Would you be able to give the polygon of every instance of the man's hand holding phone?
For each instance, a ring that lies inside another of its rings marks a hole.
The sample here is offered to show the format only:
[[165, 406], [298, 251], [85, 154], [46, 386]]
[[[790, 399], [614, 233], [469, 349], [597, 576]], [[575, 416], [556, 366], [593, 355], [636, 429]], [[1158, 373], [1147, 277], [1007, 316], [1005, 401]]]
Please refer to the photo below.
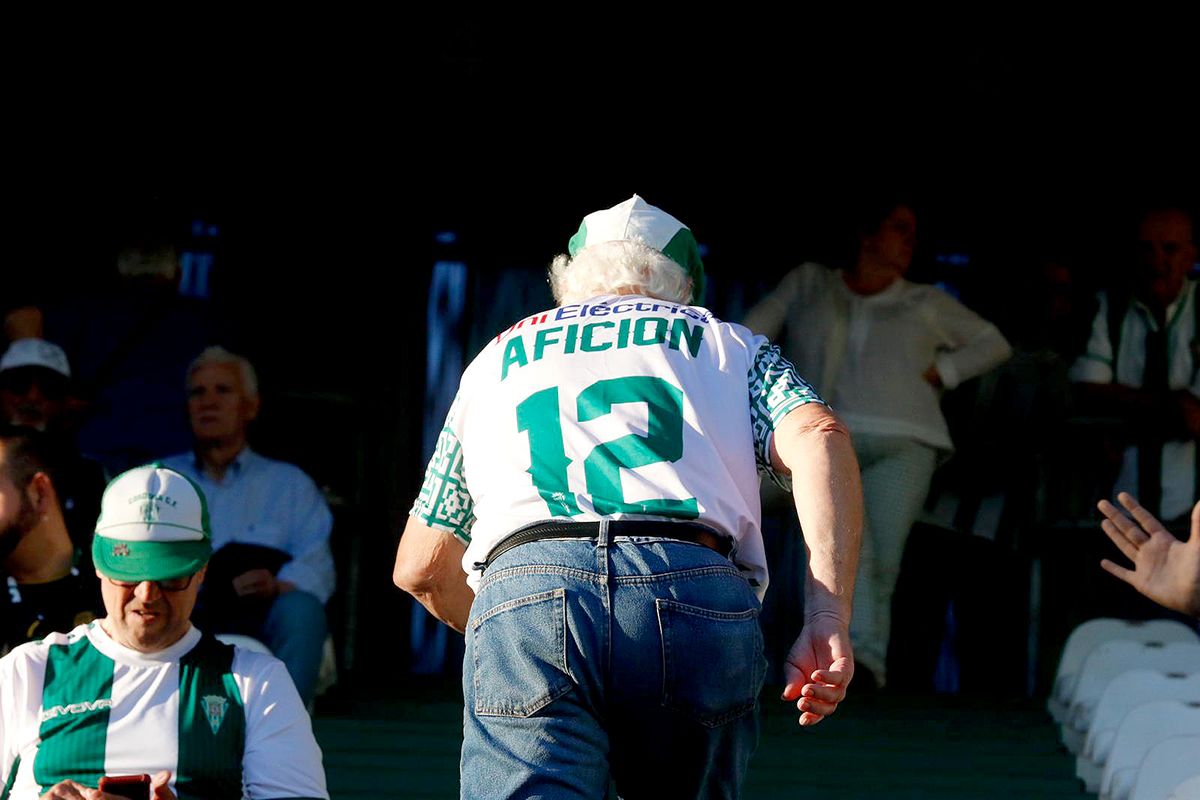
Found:
[[107, 776], [101, 779], [99, 788], [94, 789], [70, 780], [61, 782], [42, 795], [42, 800], [178, 800], [170, 787], [171, 772], [161, 771], [152, 777], [148, 775], [120, 776]]

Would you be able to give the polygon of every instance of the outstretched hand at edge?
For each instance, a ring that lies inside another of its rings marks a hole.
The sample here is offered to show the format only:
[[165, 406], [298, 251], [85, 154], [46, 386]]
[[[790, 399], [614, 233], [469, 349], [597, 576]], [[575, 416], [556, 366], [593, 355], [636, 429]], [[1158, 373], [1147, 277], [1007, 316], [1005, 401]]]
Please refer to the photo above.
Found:
[[1180, 541], [1131, 495], [1123, 492], [1118, 495], [1118, 500], [1131, 516], [1126, 515], [1106, 500], [1100, 500], [1098, 507], [1105, 517], [1101, 524], [1106, 535], [1133, 564], [1132, 570], [1107, 559], [1100, 561], [1106, 571], [1129, 584], [1148, 598], [1171, 609], [1193, 616], [1200, 616], [1200, 502], [1192, 509], [1190, 538], [1185, 542]]

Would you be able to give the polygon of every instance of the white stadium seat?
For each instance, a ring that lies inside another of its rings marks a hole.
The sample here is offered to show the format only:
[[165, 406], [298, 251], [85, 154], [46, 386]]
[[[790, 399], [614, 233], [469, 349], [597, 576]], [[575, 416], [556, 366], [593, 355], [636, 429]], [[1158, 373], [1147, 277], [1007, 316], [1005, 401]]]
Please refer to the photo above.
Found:
[[1173, 790], [1168, 797], [1168, 800], [1200, 800], [1200, 775], [1184, 781]]
[[[1117, 732], [1110, 755], [1103, 770], [1100, 788], [1100, 800], [1128, 800], [1137, 777], [1138, 770], [1147, 754], [1156, 744], [1175, 737], [1200, 735], [1200, 703], [1188, 703], [1177, 701], [1156, 701], [1137, 707], [1126, 716]], [[1200, 764], [1200, 757], [1195, 762]]]
[[1158, 642], [1113, 641], [1098, 645], [1088, 656], [1079, 673], [1077, 684], [1067, 718], [1062, 726], [1062, 742], [1072, 754], [1078, 755], [1082, 750], [1098, 701], [1112, 679], [1128, 669], [1146, 668], [1162, 672], [1190, 672], [1200, 665], [1200, 641], [1193, 637], [1192, 641]]
[[1191, 675], [1180, 673], [1164, 673], [1146, 669], [1136, 669], [1123, 672], [1111, 681], [1100, 698], [1082, 750], [1077, 759], [1076, 774], [1084, 783], [1088, 792], [1098, 792], [1103, 767], [1109, 755], [1118, 727], [1128, 713], [1139, 705], [1158, 700], [1200, 701], [1200, 664], [1196, 664]]
[[1140, 765], [1131, 795], [1131, 800], [1166, 800], [1180, 782], [1192, 778], [1200, 778], [1200, 735], [1193, 736], [1174, 737], [1160, 742], [1150, 749]]
[[1061, 724], [1065, 720], [1079, 671], [1086, 658], [1093, 648], [1102, 642], [1123, 640], [1136, 641], [1180, 641], [1197, 640], [1196, 633], [1180, 622], [1173, 620], [1134, 621], [1111, 618], [1097, 618], [1082, 623], [1076, 627], [1068, 637], [1059, 661], [1053, 686], [1047, 702], [1047, 709], [1056, 722]]

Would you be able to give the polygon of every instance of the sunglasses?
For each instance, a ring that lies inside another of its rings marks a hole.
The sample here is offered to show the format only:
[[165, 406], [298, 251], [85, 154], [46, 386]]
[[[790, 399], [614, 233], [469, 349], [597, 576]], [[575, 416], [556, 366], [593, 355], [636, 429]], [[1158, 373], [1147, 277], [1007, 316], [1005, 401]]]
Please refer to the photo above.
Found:
[[[179, 592], [187, 589], [190, 585], [195, 575], [190, 575], [168, 579], [148, 582], [154, 584], [161, 592]], [[106, 576], [106, 580], [116, 586], [127, 589], [132, 589], [147, 581], [121, 581], [115, 580]]]

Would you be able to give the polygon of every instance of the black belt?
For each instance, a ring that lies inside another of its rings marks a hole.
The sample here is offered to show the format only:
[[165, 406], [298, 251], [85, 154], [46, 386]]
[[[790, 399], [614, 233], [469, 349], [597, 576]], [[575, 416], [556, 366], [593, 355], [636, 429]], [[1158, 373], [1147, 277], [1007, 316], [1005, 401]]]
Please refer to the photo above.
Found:
[[[644, 537], [678, 540], [708, 546], [723, 557], [728, 557], [732, 549], [732, 540], [718, 533], [713, 529], [697, 523], [680, 523], [646, 520], [608, 520], [609, 536]], [[594, 539], [599, 537], [601, 524], [597, 521], [587, 522], [555, 522], [539, 523], [519, 529], [496, 545], [484, 561], [475, 566], [480, 569], [486, 569], [505, 552], [521, 545], [545, 539], [566, 538]]]

